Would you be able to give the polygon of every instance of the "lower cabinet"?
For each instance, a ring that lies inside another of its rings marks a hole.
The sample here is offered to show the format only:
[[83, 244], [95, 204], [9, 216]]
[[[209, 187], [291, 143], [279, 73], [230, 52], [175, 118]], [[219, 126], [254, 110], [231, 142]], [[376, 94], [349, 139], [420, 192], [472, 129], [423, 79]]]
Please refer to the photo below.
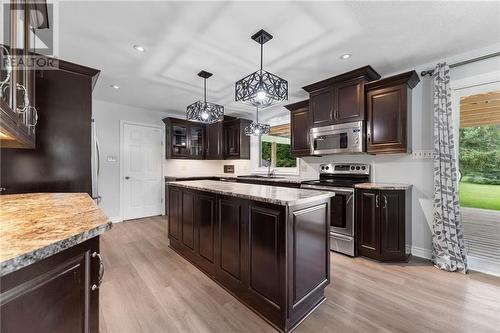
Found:
[[98, 286], [100, 258], [91, 254], [99, 252], [99, 237], [95, 237], [36, 263], [4, 276], [0, 278], [1, 294], [1, 327], [0, 332], [5, 333], [13, 332], [17, 333], [30, 332], [50, 333], [57, 332], [99, 332], [99, 289], [92, 286]]
[[404, 261], [408, 259], [410, 253], [411, 241], [411, 190], [379, 190], [357, 189], [356, 200], [357, 214], [356, 218], [357, 224], [357, 249], [359, 255], [383, 261]]
[[169, 219], [169, 234], [170, 246], [281, 331], [290, 331], [324, 299], [323, 289], [329, 284], [329, 199], [313, 202], [300, 206], [283, 206], [224, 195], [170, 186], [169, 191], [170, 214]]

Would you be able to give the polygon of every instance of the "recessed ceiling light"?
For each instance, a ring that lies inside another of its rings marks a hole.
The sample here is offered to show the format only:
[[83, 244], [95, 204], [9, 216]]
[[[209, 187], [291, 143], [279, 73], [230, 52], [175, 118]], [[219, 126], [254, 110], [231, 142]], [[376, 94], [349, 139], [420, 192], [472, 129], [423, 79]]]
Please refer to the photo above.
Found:
[[139, 45], [134, 45], [133, 48], [138, 51], [141, 52], [145, 52], [145, 48], [143, 46]]
[[340, 59], [344, 60], [348, 59], [353, 55], [349, 54], [343, 54], [345, 55], [341, 55], [340, 58]]
[[112, 87], [113, 89], [117, 89], [121, 88], [117, 85], [113, 85], [115, 84], [109, 86]]

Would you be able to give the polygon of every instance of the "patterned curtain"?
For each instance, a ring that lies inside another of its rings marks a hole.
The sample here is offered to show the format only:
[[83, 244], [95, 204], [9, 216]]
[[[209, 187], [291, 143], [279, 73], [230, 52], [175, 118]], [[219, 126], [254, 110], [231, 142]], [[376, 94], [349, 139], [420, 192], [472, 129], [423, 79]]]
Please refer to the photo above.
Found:
[[463, 236], [463, 228], [461, 218], [457, 182], [457, 170], [452, 115], [452, 105], [450, 81], [450, 67], [445, 63], [441, 63], [436, 66], [433, 76], [434, 126], [434, 203], [432, 247], [432, 260], [437, 268], [448, 271], [457, 271], [467, 273], [466, 251]]

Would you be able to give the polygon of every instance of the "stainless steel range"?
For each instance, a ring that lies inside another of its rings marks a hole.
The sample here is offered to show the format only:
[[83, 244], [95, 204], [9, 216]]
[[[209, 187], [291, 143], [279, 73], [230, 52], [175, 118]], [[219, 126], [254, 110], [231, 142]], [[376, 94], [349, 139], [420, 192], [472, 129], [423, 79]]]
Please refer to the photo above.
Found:
[[335, 192], [335, 197], [332, 198], [330, 232], [330, 249], [334, 251], [346, 254], [351, 256], [355, 256], [355, 238], [356, 234], [355, 225], [355, 207], [354, 188], [355, 184], [362, 183], [370, 181], [370, 165], [357, 163], [330, 163], [330, 164], [320, 164], [320, 179], [315, 181], [308, 181], [301, 184], [301, 188], [317, 189], [331, 191]]

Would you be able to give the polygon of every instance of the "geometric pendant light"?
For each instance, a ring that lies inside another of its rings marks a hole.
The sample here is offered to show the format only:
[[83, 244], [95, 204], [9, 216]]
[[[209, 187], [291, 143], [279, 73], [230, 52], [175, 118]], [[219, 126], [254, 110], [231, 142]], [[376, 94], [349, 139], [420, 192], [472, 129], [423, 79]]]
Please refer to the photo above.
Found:
[[264, 30], [261, 30], [251, 37], [253, 40], [260, 44], [260, 69], [253, 73], [243, 78], [235, 83], [235, 101], [237, 101], [252, 105], [260, 108], [264, 108], [279, 102], [288, 100], [288, 82], [285, 80], [273, 74], [263, 70], [263, 44], [264, 44], [273, 38], [273, 36]]
[[198, 76], [204, 79], [204, 101], [198, 101], [188, 106], [186, 112], [186, 116], [187, 120], [205, 123], [209, 124], [224, 120], [223, 119], [224, 115], [224, 106], [212, 103], [206, 101], [206, 80], [213, 75], [205, 71], [198, 72]]
[[245, 127], [245, 134], [251, 136], [255, 136], [266, 135], [270, 133], [270, 125], [262, 123], [259, 123], [258, 112], [259, 110], [257, 106], [257, 111], [256, 121], [251, 123], [249, 126]]

